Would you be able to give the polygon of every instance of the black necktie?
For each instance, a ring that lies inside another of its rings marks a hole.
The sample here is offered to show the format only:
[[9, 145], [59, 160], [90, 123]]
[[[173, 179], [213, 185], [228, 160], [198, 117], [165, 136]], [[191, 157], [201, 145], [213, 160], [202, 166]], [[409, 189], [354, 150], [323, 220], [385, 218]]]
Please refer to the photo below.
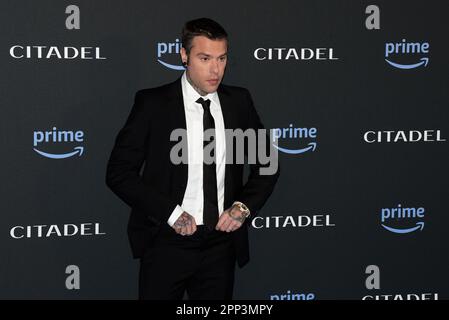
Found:
[[211, 164], [207, 164], [203, 160], [203, 192], [204, 196], [203, 217], [203, 223], [211, 230], [213, 230], [218, 222], [218, 218], [219, 214], [218, 209], [217, 183], [216, 170], [216, 154], [215, 149], [206, 155], [204, 147], [213, 141], [215, 141], [215, 126], [213, 118], [210, 111], [210, 100], [204, 100], [202, 97], [195, 101], [202, 105], [204, 110], [203, 117], [203, 130], [213, 129], [213, 135], [210, 141], [203, 140], [203, 152], [204, 160], [206, 156], [213, 156], [213, 161]]

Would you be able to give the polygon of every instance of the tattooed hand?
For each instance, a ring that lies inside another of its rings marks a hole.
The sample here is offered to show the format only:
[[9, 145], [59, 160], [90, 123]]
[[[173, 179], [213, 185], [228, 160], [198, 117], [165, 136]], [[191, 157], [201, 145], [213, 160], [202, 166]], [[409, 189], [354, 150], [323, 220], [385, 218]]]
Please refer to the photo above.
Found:
[[216, 226], [216, 230], [226, 232], [232, 232], [238, 229], [242, 226], [243, 223], [238, 220], [235, 219], [235, 217], [241, 217], [242, 214], [238, 208], [234, 205], [232, 207], [226, 210], [221, 214], [218, 222]]
[[197, 229], [196, 223], [194, 217], [187, 213], [188, 212], [183, 212], [173, 225], [172, 227], [178, 234], [185, 235], [192, 235]]

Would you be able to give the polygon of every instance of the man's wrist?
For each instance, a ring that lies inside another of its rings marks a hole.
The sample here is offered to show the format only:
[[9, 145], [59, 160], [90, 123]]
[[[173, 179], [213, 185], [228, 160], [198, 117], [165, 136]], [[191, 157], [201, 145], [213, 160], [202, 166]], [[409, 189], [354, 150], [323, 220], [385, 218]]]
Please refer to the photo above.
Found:
[[185, 211], [178, 205], [177, 205], [170, 216], [167, 222], [172, 227], [177, 220], [182, 214]]
[[[233, 219], [242, 223], [250, 216], [250, 211], [248, 207], [241, 202], [239, 201], [235, 201], [231, 207], [230, 211], [229, 209], [229, 214]], [[235, 212], [236, 210], [238, 213], [237, 215]]]

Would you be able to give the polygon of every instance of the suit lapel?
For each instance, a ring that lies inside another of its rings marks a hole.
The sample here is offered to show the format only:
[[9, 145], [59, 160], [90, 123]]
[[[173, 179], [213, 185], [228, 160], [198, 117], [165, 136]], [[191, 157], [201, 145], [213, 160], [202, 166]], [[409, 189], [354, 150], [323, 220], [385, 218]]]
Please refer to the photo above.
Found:
[[[225, 87], [220, 85], [217, 91], [220, 101], [224, 124], [225, 129], [236, 129], [235, 112], [233, 109], [233, 105], [229, 91]], [[224, 211], [231, 205], [232, 198], [231, 200], [233, 181], [232, 168], [232, 164], [227, 162], [231, 161], [228, 158], [229, 151], [226, 151], [225, 179], [224, 186]], [[226, 146], [230, 145], [229, 144], [229, 137], [225, 134]]]
[[169, 86], [169, 90], [168, 97], [169, 101], [168, 112], [170, 113], [171, 125], [173, 129], [179, 128], [186, 129], [186, 122], [182, 90], [181, 82], [181, 78], [179, 78]]
[[[168, 116], [170, 120], [168, 125], [169, 125], [171, 130], [180, 129], [184, 129], [187, 133], [186, 119], [185, 114], [183, 97], [182, 93], [181, 76], [176, 81], [171, 84], [168, 89], [168, 100], [167, 111], [169, 114]], [[188, 163], [182, 163], [178, 165], [174, 165], [174, 170], [172, 178], [174, 182], [174, 187], [179, 189], [180, 203], [182, 203], [182, 199], [184, 194], [184, 191], [187, 185], [188, 177]], [[188, 146], [186, 142], [185, 148], [186, 156], [188, 153]], [[170, 142], [170, 148], [179, 142]], [[187, 135], [183, 138], [187, 139]]]

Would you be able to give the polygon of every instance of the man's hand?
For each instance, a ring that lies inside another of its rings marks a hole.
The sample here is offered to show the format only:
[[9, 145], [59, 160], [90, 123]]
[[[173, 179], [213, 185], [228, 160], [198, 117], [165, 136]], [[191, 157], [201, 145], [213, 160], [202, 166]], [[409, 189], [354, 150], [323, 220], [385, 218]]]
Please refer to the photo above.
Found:
[[172, 227], [176, 232], [177, 233], [181, 235], [192, 235], [197, 229], [196, 223], [194, 217], [184, 211], [181, 215], [176, 221], [173, 225]]
[[224, 211], [222, 215], [220, 217], [216, 227], [216, 230], [227, 232], [232, 232], [238, 229], [242, 226], [243, 223], [235, 219], [236, 218], [240, 218], [242, 217], [242, 213], [238, 208], [237, 206], [232, 206], [232, 207]]

